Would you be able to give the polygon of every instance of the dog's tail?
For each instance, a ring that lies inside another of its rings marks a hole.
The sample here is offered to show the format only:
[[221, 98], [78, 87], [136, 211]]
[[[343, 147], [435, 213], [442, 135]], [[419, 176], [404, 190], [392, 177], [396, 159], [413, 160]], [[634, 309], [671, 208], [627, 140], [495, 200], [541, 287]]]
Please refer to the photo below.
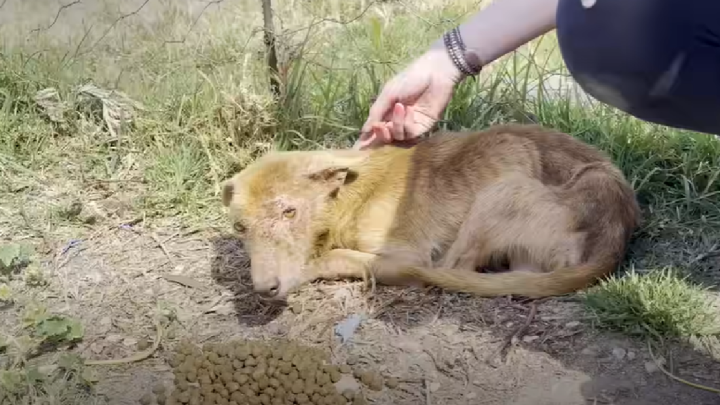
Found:
[[600, 278], [614, 271], [618, 262], [609, 256], [601, 260], [590, 262], [576, 266], [561, 268], [545, 273], [526, 271], [509, 271], [501, 273], [483, 273], [451, 268], [434, 268], [408, 267], [402, 270], [403, 276], [413, 279], [451, 291], [468, 293], [485, 297], [491, 297], [511, 295], [532, 298], [540, 298], [568, 294], [586, 287]]

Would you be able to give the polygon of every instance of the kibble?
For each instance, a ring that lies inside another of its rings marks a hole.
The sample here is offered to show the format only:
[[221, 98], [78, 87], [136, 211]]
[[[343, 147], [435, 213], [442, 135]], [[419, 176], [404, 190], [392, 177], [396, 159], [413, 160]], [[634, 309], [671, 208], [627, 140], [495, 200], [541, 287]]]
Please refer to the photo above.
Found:
[[183, 339], [168, 360], [168, 364], [173, 368], [174, 386], [172, 390], [159, 383], [152, 387], [151, 391], [141, 397], [139, 401], [140, 405], [203, 405], [207, 404], [228, 405], [250, 404], [255, 405], [285, 405], [289, 404], [306, 405], [367, 405], [362, 391], [345, 390], [340, 394], [334, 384], [342, 379], [343, 374], [352, 374], [370, 390], [379, 391], [385, 386], [392, 390], [398, 386], [398, 379], [393, 377], [384, 378], [373, 372], [357, 368], [360, 359], [352, 355], [346, 363], [338, 366], [330, 364], [329, 355], [320, 349], [303, 347], [296, 343], [282, 340], [269, 342], [265, 341], [240, 340], [222, 343], [206, 343], [201, 347]]

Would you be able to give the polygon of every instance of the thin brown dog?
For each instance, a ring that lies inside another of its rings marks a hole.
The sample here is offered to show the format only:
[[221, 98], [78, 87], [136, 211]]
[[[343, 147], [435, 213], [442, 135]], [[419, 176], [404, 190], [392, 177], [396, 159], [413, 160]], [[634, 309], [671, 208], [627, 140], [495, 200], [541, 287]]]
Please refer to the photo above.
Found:
[[[251, 274], [255, 290], [266, 298], [284, 300], [293, 289], [316, 279], [366, 278], [370, 274], [382, 285], [433, 285], [449, 290], [487, 296], [517, 295], [533, 298], [571, 293], [614, 271], [623, 259], [629, 239], [642, 219], [634, 191], [621, 172], [603, 153], [569, 135], [532, 125], [501, 125], [480, 132], [440, 133], [410, 148], [387, 146], [368, 151], [344, 150], [276, 152], [265, 155], [224, 183], [222, 199], [251, 259]], [[511, 271], [489, 274], [475, 270], [503, 261]]]

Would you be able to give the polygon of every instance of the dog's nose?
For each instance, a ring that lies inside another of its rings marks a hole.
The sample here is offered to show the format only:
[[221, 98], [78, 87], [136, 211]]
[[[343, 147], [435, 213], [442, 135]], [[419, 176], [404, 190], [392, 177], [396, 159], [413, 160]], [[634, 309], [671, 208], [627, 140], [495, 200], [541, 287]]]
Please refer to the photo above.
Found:
[[257, 285], [255, 289], [258, 294], [266, 298], [273, 298], [278, 295], [279, 291], [280, 283], [278, 278], [274, 278], [260, 285]]

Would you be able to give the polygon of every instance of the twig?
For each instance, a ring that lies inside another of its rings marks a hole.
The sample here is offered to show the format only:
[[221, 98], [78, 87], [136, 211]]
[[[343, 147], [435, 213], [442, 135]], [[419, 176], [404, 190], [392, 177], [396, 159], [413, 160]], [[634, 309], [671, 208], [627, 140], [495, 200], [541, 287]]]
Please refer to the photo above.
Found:
[[[160, 248], [171, 263], [173, 262], [173, 259], [169, 252], [165, 246], [164, 242], [159, 240], [159, 238], [154, 234], [156, 233], [152, 232], [151, 231], [150, 236], [157, 245]], [[166, 240], [166, 241], [170, 239], [176, 235], [174, 235], [167, 239]]]
[[692, 265], [696, 263], [713, 257], [720, 256], [720, 250], [717, 243], [715, 243], [708, 251], [697, 256], [695, 258], [691, 260], [689, 264]]
[[83, 362], [86, 365], [115, 365], [135, 362], [144, 360], [151, 356], [158, 348], [163, 336], [163, 328], [160, 319], [156, 318], [155, 322], [156, 332], [155, 340], [152, 347], [145, 351], [137, 353], [128, 357], [103, 360], [91, 360]]
[[430, 405], [431, 404], [430, 389], [430, 387], [427, 378], [424, 379], [425, 397], [425, 403], [426, 405]]
[[491, 360], [497, 356], [504, 357], [506, 351], [511, 344], [514, 339], [518, 338], [524, 334], [534, 319], [537, 313], [537, 309], [538, 301], [533, 301], [530, 305], [530, 309], [526, 321], [511, 334], [506, 337], [501, 345], [492, 355], [488, 360]]
[[166, 40], [165, 43], [168, 44], [172, 43], [175, 44], [184, 44], [188, 36], [192, 31], [200, 19], [205, 13], [208, 8], [213, 5], [217, 5], [225, 1], [223, 0], [213, 0], [208, 2], [207, 2], [200, 12], [198, 14], [191, 24], [186, 32], [182, 37], [182, 39], [176, 40]]
[[83, 53], [75, 56], [82, 56], [88, 53], [107, 37], [107, 36], [114, 28], [117, 24], [126, 19], [137, 14], [148, 4], [150, 0], [145, 0], [139, 7], [132, 11], [128, 13], [122, 15], [114, 21], [93, 45]]
[[720, 389], [715, 388], [691, 382], [683, 379], [675, 375], [668, 371], [663, 367], [655, 356], [652, 350], [651, 344], [649, 338], [647, 343], [650, 356], [657, 367], [667, 376], [679, 382], [687, 385], [691, 387], [707, 391], [718, 394], [720, 394]]
[[[30, 30], [30, 34], [37, 32], [44, 31], [46, 31], [50, 29], [55, 25], [58, 20], [60, 15], [63, 11], [64, 10], [73, 6], [74, 5], [81, 3], [81, 1], [80, 0], [76, 0], [72, 2], [61, 6], [60, 6], [51, 24], [44, 28], [38, 26], [37, 28]], [[3, 2], [3, 6], [4, 4], [6, 2]], [[2, 7], [1, 5], [0, 8]]]

